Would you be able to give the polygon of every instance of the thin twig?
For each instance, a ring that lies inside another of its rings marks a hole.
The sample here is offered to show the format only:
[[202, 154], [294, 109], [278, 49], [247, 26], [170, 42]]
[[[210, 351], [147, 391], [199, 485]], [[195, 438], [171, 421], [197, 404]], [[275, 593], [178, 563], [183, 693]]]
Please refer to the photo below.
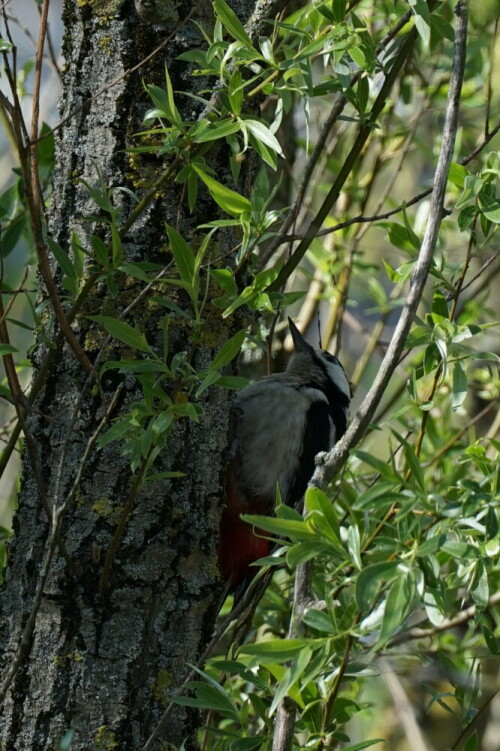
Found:
[[[462, 286], [461, 291], [462, 293], [472, 285], [477, 279], [481, 277], [485, 270], [487, 270], [492, 263], [498, 260], [498, 255], [494, 255], [487, 259], [478, 271], [468, 282], [468, 283]], [[454, 292], [451, 292], [449, 296], [447, 297], [447, 301], [453, 298]]]
[[[46, 38], [49, 51], [49, 55], [51, 63], [55, 71], [59, 78], [61, 78], [61, 72], [58, 63], [49, 26], [47, 22]], [[42, 14], [42, 10], [36, 0], [33, 1], [36, 6], [40, 15]]]
[[340, 195], [341, 190], [371, 133], [372, 129], [384, 106], [397, 77], [406, 61], [417, 39], [417, 30], [411, 29], [402, 45], [399, 53], [385, 78], [378, 95], [373, 105], [367, 120], [360, 125], [357, 137], [338, 173], [330, 190], [317, 213], [310, 223], [307, 233], [308, 237], [301, 241], [281, 270], [274, 282], [269, 285], [267, 291], [276, 291], [296, 268], [309, 248], [314, 238]]
[[81, 365], [87, 372], [91, 372], [91, 364], [69, 324], [61, 304], [55, 282], [51, 271], [42, 230], [43, 222], [43, 197], [39, 178], [37, 149], [33, 142], [38, 132], [40, 88], [43, 59], [43, 52], [47, 22], [49, 0], [44, 0], [43, 6], [35, 64], [31, 130], [31, 144], [28, 149], [25, 145], [28, 139], [23, 134], [21, 108], [16, 104], [17, 98], [17, 87], [15, 81], [10, 82], [15, 105], [13, 122], [20, 162], [29, 210], [30, 221], [39, 265], [39, 269], [46, 287], [57, 321], [68, 343]]
[[[437, 634], [446, 631], [456, 628], [471, 620], [475, 617], [477, 606], [474, 604], [462, 610], [453, 618], [444, 619], [440, 624], [427, 629], [415, 627], [400, 633], [395, 636], [388, 642], [388, 646], [400, 644], [413, 640], [431, 638]], [[500, 591], [490, 596], [487, 603], [486, 609], [496, 608], [500, 603]]]
[[[312, 564], [310, 560], [297, 566], [295, 577], [293, 603], [287, 639], [291, 639], [297, 637], [301, 631], [302, 619], [306, 604], [310, 597], [312, 570]], [[288, 696], [284, 696], [278, 707], [274, 726], [272, 751], [292, 751], [297, 707], [296, 703]], [[307, 513], [304, 506], [303, 515]]]
[[422, 468], [424, 469], [434, 465], [445, 454], [455, 445], [466, 432], [491, 411], [494, 407], [498, 407], [498, 400], [493, 400], [484, 408], [468, 421], [464, 425], [450, 440], [435, 453], [434, 453], [429, 461], [421, 464]]
[[494, 64], [496, 49], [496, 45], [498, 29], [500, 19], [497, 17], [495, 21], [490, 53], [490, 65], [488, 73], [487, 88], [484, 134], [486, 138], [489, 134], [490, 116], [491, 109], [492, 93], [493, 93], [492, 84]]
[[[283, 242], [296, 241], [323, 237], [339, 231], [355, 224], [364, 223], [371, 223], [387, 219], [418, 203], [431, 194], [433, 190], [433, 186], [431, 186], [397, 207], [386, 212], [376, 214], [368, 216], [361, 214], [326, 229], [317, 231], [315, 235], [311, 235], [309, 231], [305, 233], [286, 235], [283, 238]], [[465, 166], [475, 159], [478, 155], [490, 142], [500, 130], [500, 121], [494, 128], [489, 135], [485, 137], [481, 143], [467, 156], [458, 160], [459, 165]]]
[[[348, 102], [344, 95], [340, 95], [333, 107], [321, 130], [312, 153], [307, 162], [302, 179], [289, 212], [278, 233], [270, 246], [263, 253], [259, 265], [264, 266], [282, 243], [288, 241], [287, 232], [293, 225], [297, 218], [310, 182], [319, 160], [323, 153], [328, 138], [333, 127], [338, 120]], [[407, 11], [380, 41], [376, 49], [378, 55], [387, 45], [399, 32], [411, 17], [411, 11]], [[356, 71], [350, 81], [350, 89], [354, 86], [360, 77], [362, 71]]]

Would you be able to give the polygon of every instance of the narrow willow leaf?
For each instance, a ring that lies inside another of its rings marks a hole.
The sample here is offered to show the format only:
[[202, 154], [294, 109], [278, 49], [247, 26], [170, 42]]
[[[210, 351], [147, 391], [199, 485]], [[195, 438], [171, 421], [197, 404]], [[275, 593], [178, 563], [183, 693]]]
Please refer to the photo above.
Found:
[[215, 124], [207, 129], [199, 136], [195, 140], [200, 143], [221, 139], [233, 134], [239, 131], [241, 126], [237, 121], [231, 120], [226, 120]]
[[395, 561], [382, 561], [377, 563], [371, 564], [361, 571], [356, 582], [356, 599], [359, 608], [365, 611], [370, 608], [380, 588], [383, 584], [391, 581], [397, 576], [398, 563]]
[[213, 361], [210, 368], [215, 370], [219, 370], [233, 360], [239, 352], [246, 337], [246, 330], [241, 330], [227, 341], [218, 352]]
[[213, 6], [218, 18], [229, 33], [237, 40], [250, 49], [253, 49], [251, 41], [241, 22], [238, 17], [234, 12], [227, 4], [224, 0], [213, 0]]
[[457, 410], [463, 403], [467, 395], [468, 385], [468, 381], [462, 361], [458, 361], [453, 364], [452, 391], [452, 406], [453, 410]]
[[8, 354], [12, 354], [18, 352], [17, 348], [10, 344], [4, 343], [0, 343], [0, 356], [2, 356]]
[[307, 644], [306, 640], [296, 639], [271, 639], [257, 643], [244, 645], [239, 649], [239, 654], [245, 654], [255, 656], [259, 656], [259, 660], [263, 663], [270, 663], [274, 662], [283, 663], [295, 657]]
[[223, 185], [210, 176], [202, 169], [197, 165], [193, 164], [192, 166], [198, 176], [206, 185], [212, 197], [221, 208], [229, 214], [236, 216], [246, 212], [251, 212], [252, 208], [250, 201], [239, 194]]
[[256, 120], [248, 119], [244, 119], [244, 124], [248, 129], [256, 138], [281, 156], [284, 156], [279, 142], [269, 129], [268, 127]]
[[76, 280], [77, 276], [75, 268], [71, 260], [65, 250], [51, 238], [47, 236], [47, 243], [62, 271], [69, 277]]
[[127, 345], [135, 349], [152, 354], [151, 350], [144, 335], [138, 330], [126, 323], [107, 316], [98, 315], [96, 316], [89, 316], [90, 319], [102, 325], [110, 335]]
[[173, 256], [178, 270], [183, 281], [190, 286], [193, 285], [193, 280], [195, 264], [195, 260], [194, 255], [190, 247], [181, 235], [170, 225], [166, 223], [166, 228]]

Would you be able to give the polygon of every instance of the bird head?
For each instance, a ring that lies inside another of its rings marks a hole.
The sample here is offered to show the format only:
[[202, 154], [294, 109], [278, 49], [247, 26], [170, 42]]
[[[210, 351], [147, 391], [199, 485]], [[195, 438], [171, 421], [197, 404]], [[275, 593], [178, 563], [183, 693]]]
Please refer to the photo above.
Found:
[[326, 351], [312, 346], [308, 344], [292, 320], [288, 317], [288, 322], [294, 345], [294, 351], [287, 368], [287, 373], [299, 377], [301, 381], [315, 383], [325, 386], [330, 383], [349, 401], [351, 397], [351, 389], [344, 370], [338, 358]]

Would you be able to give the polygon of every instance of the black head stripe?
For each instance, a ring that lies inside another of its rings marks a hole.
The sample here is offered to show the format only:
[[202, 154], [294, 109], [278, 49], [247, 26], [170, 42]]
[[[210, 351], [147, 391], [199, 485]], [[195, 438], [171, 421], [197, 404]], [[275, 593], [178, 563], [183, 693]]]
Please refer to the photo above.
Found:
[[328, 352], [329, 351], [322, 350], [322, 356], [328, 361], [335, 364], [341, 365], [341, 364], [337, 357]]

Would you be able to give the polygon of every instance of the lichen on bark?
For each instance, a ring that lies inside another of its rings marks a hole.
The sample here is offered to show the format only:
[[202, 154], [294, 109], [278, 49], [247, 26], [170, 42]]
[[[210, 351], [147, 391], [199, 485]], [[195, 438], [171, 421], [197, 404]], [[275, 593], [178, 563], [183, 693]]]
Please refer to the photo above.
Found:
[[[180, 687], [191, 663], [209, 642], [222, 586], [217, 574], [217, 539], [230, 392], [215, 388], [206, 390], [199, 401], [204, 411], [200, 421], [178, 420], [157, 464], [158, 472], [183, 471], [184, 478], [160, 478], [142, 486], [126, 519], [105, 592], [99, 588], [103, 564], [134, 477], [117, 443], [90, 450], [79, 489], [63, 513], [59, 542], [50, 561], [50, 524], [40, 499], [30, 458], [26, 455], [5, 583], [0, 601], [2, 665], [6, 668], [17, 660], [17, 669], [0, 711], [0, 741], [4, 750], [49, 751], [71, 727], [74, 731], [71, 749], [116, 748], [139, 751], [155, 727], [169, 698]], [[182, 51], [201, 42], [195, 24], [178, 25], [193, 8], [192, 3], [79, 0], [78, 4], [66, 0], [66, 34], [61, 119], [71, 115], [57, 134], [57, 159], [48, 232], [65, 249], [74, 231], [85, 246], [92, 231], [101, 231], [89, 218], [97, 212], [83, 181], [93, 186], [100, 179], [109, 187], [129, 185], [130, 167], [127, 151], [149, 105], [142, 81], [163, 85], [165, 64], [169, 67], [174, 90], [184, 89], [189, 80], [175, 59]], [[92, 385], [66, 345], [56, 356], [26, 424], [38, 453], [48, 505], [52, 511], [65, 503], [87, 447], [119, 384], [121, 389], [112, 417], [125, 413], [141, 395], [135, 378], [108, 371], [98, 388]], [[165, 220], [191, 238], [199, 224], [216, 218], [218, 209], [203, 192], [191, 216], [181, 202], [181, 186], [171, 180], [167, 189], [154, 199], [126, 234], [123, 245], [127, 261], [165, 261]], [[104, 310], [118, 314], [125, 307], [130, 290], [125, 283], [114, 299], [99, 282], [72, 326], [89, 358], [94, 358], [99, 335], [87, 315]], [[188, 738], [186, 748], [195, 748], [194, 734], [200, 717], [180, 706], [170, 717], [161, 738], [176, 747]], [[214, 308], [214, 341], [201, 343], [194, 349], [193, 366], [200, 370], [209, 366], [218, 345], [233, 333]], [[154, 347], [159, 339], [158, 322], [163, 311], [144, 304], [133, 312], [144, 325]], [[174, 323], [170, 330], [171, 355], [189, 348], [189, 329]], [[172, 39], [158, 55], [133, 73], [126, 73], [168, 37]], [[249, 18], [256, 5], [248, 1], [231, 3], [243, 21]], [[36, 376], [48, 350], [40, 339], [32, 357]], [[229, 233], [218, 233], [219, 253], [227, 255], [235, 240]], [[127, 194], [116, 194], [124, 220], [134, 204]], [[219, 180], [227, 174], [227, 154], [217, 152]], [[158, 174], [165, 165], [154, 157], [147, 166]], [[42, 571], [48, 572], [38, 603], [36, 593]], [[202, 3], [196, 13], [207, 18], [211, 7]], [[175, 304], [187, 304], [181, 294]]]

